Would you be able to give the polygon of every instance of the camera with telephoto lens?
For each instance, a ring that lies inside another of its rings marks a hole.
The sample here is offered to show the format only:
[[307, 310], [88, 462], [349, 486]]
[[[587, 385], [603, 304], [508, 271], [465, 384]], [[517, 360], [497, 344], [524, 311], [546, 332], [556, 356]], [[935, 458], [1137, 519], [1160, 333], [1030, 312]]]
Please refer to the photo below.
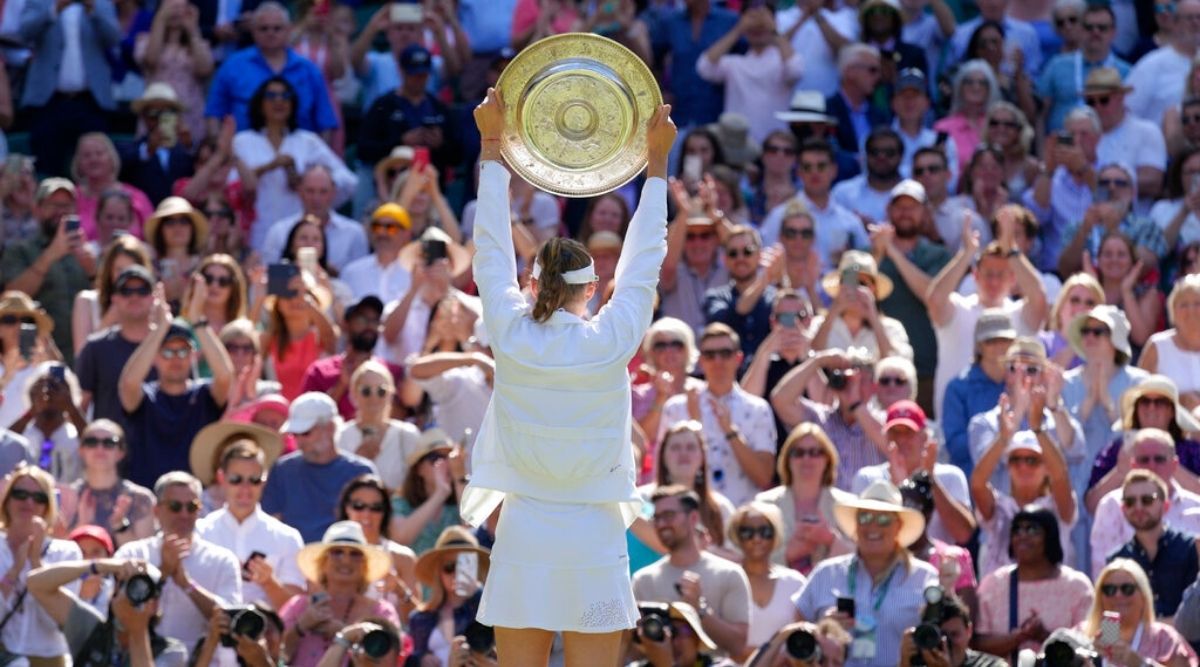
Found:
[[830, 389], [837, 391], [843, 390], [848, 386], [849, 380], [854, 374], [854, 369], [828, 369], [826, 372], [827, 383]]
[[373, 659], [377, 660], [384, 657], [393, 650], [399, 648], [395, 643], [394, 635], [379, 627], [376, 627], [366, 633], [359, 642], [359, 647], [363, 654]]
[[475, 653], [488, 654], [495, 648], [495, 639], [494, 628], [476, 621], [472, 621], [467, 627], [463, 634], [471, 651]]
[[815, 635], [807, 630], [802, 628], [791, 631], [785, 642], [785, 649], [789, 657], [797, 661], [816, 664], [821, 662], [823, 656], [820, 645]]
[[266, 625], [266, 618], [253, 604], [222, 609], [223, 613], [230, 618], [230, 629], [228, 633], [223, 633], [220, 638], [221, 645], [230, 648], [235, 648], [237, 644], [237, 636], [244, 636], [252, 640], [256, 640], [262, 635]]
[[634, 641], [638, 642], [640, 637], [645, 637], [648, 641], [661, 642], [666, 638], [666, 628], [671, 625], [668, 605], [661, 603], [645, 603], [638, 606], [641, 617], [640, 631], [634, 635]]
[[926, 665], [922, 654], [922, 650], [934, 650], [942, 647], [945, 640], [945, 635], [941, 628], [944, 612], [944, 604], [945, 594], [940, 585], [933, 585], [925, 588], [923, 595], [926, 603], [921, 619], [921, 623], [913, 630], [913, 642], [916, 648], [909, 664], [915, 667], [922, 667]]
[[1060, 629], [1054, 631], [1043, 645], [1043, 650], [1034, 663], [1035, 667], [1086, 667], [1097, 663], [1098, 654], [1088, 638], [1068, 629]]
[[124, 584], [124, 589], [127, 599], [135, 606], [139, 606], [155, 598], [161, 593], [162, 572], [154, 565], [147, 563], [143, 565], [146, 571], [134, 574], [127, 579]]

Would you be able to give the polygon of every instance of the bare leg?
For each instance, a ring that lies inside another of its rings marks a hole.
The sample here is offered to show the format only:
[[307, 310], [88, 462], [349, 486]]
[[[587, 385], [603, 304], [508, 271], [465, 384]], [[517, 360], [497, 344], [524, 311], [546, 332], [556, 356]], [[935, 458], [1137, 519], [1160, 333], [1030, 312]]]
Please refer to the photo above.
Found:
[[496, 626], [495, 630], [496, 648], [500, 667], [545, 667], [548, 662], [554, 635], [551, 631], [534, 628], [513, 629]]
[[616, 631], [605, 633], [594, 633], [564, 632], [565, 667], [616, 667], [620, 664], [621, 648], [621, 641], [624, 631]]

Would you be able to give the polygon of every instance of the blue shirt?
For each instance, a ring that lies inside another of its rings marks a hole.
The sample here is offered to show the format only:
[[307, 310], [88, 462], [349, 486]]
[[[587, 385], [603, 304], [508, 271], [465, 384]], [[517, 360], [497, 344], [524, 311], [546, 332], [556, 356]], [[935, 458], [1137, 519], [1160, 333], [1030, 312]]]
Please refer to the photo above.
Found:
[[459, 5], [459, 18], [463, 29], [469, 40], [473, 54], [485, 54], [497, 52], [510, 45], [513, 16], [516, 8], [516, 0], [462, 0]]
[[1158, 540], [1156, 557], [1152, 560], [1135, 536], [1107, 557], [1108, 563], [1117, 558], [1128, 558], [1137, 562], [1149, 577], [1154, 597], [1155, 615], [1160, 618], [1174, 616], [1183, 596], [1185, 585], [1196, 580], [1200, 570], [1200, 557], [1197, 553], [1195, 536], [1166, 527]]
[[729, 326], [738, 334], [744, 358], [742, 367], [743, 371], [747, 368], [759, 346], [770, 332], [770, 317], [775, 296], [775, 287], [769, 285], [749, 313], [742, 315], [737, 312], [736, 307], [740, 294], [732, 281], [726, 285], [711, 289], [705, 296], [704, 310], [707, 323], [721, 322]]
[[263, 510], [272, 515], [279, 515], [284, 522], [300, 531], [305, 543], [320, 542], [325, 530], [336, 520], [336, 503], [345, 484], [360, 474], [378, 474], [373, 462], [353, 454], [341, 453], [329, 463], [320, 465], [306, 461], [299, 450], [279, 459], [271, 469], [261, 502]]
[[969, 443], [969, 422], [975, 415], [986, 412], [996, 406], [1004, 387], [1003, 381], [994, 381], [984, 372], [979, 364], [975, 364], [947, 384], [940, 413], [942, 429], [951, 463], [961, 468], [968, 477], [974, 468]]
[[137, 409], [126, 414], [126, 434], [129, 451], [124, 460], [126, 480], [148, 488], [153, 488], [159, 476], [169, 471], [190, 469], [189, 456], [190, 446], [195, 435], [207, 425], [220, 419], [224, 408], [217, 404], [211, 393], [211, 381], [192, 382], [184, 394], [170, 395], [162, 392], [157, 381], [143, 384], [143, 397]]
[[1036, 91], [1038, 97], [1050, 103], [1047, 122], [1047, 130], [1052, 131], [1060, 129], [1067, 113], [1074, 108], [1084, 104], [1081, 93], [1088, 74], [1093, 70], [1100, 67], [1112, 67], [1117, 69], [1124, 80], [1130, 69], [1130, 65], [1116, 56], [1110, 54], [1108, 58], [1099, 62], [1089, 62], [1085, 60], [1080, 51], [1075, 52], [1055, 55], [1047, 62], [1037, 82]]
[[655, 52], [670, 51], [671, 63], [667, 78], [666, 89], [674, 95], [672, 114], [679, 128], [715, 122], [724, 107], [724, 87], [707, 82], [699, 76], [696, 70], [696, 63], [705, 51], [737, 24], [738, 16], [728, 10], [713, 7], [703, 20], [698, 39], [692, 37], [691, 18], [684, 9], [679, 9], [661, 24], [658, 33], [654, 35]]
[[233, 114], [239, 131], [250, 129], [248, 106], [251, 98], [264, 81], [278, 74], [288, 81], [296, 91], [296, 109], [298, 128], [315, 132], [337, 129], [338, 122], [329, 98], [323, 75], [316, 65], [289, 49], [282, 72], [274, 72], [255, 46], [238, 51], [230, 56], [217, 71], [211, 86], [205, 110], [205, 116], [219, 119]]

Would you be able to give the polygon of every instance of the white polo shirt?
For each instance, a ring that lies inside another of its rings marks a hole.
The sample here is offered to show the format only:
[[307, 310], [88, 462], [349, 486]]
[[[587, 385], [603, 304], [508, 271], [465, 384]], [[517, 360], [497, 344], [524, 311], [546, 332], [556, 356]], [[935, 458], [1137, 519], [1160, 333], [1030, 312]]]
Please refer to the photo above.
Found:
[[[274, 572], [276, 579], [282, 584], [304, 588], [305, 580], [297, 565], [296, 556], [304, 544], [299, 531], [263, 511], [260, 506], [242, 522], [238, 522], [226, 506], [211, 513], [197, 521], [195, 532], [201, 538], [230, 551], [237, 559], [239, 570], [253, 552], [257, 551], [263, 553]], [[258, 584], [242, 581], [242, 598], [250, 602], [267, 599], [265, 592]]]

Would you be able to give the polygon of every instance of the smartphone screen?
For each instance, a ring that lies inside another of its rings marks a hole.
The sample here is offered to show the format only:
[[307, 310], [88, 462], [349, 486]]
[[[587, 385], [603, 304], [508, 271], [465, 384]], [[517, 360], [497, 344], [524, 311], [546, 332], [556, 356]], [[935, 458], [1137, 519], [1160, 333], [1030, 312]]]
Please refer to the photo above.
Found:
[[456, 559], [455, 582], [455, 590], [457, 594], [464, 597], [471, 595], [477, 585], [478, 569], [478, 554], [468, 551], [464, 551], [457, 554]]
[[410, 3], [402, 3], [398, 2], [392, 4], [390, 10], [390, 18], [392, 23], [419, 23], [423, 22], [423, 8], [420, 4]]
[[60, 384], [65, 382], [65, 377], [66, 370], [64, 365], [56, 364], [49, 368], [49, 377], [56, 382]]
[[21, 324], [20, 326], [18, 346], [20, 355], [27, 361], [31, 359], [36, 345], [38, 331], [36, 326], [31, 324]]
[[777, 320], [781, 326], [790, 328], [796, 326], [797, 318], [796, 313], [792, 312], [782, 312], [777, 315]]
[[859, 283], [859, 275], [857, 269], [853, 268], [847, 268], [842, 271], [840, 281], [841, 285], [852, 287], [858, 287]]
[[69, 233], [77, 232], [80, 228], [81, 224], [81, 218], [77, 215], [67, 215], [64, 220], [65, 231]]
[[266, 555], [260, 551], [253, 551], [242, 565], [242, 579], [249, 582], [251, 578], [250, 573], [250, 563], [256, 560], [265, 558]]
[[702, 159], [696, 155], [688, 155], [684, 157], [683, 168], [683, 175], [686, 180], [693, 182], [700, 182], [702, 175], [702, 170], [703, 166]]
[[435, 240], [425, 240], [421, 242], [422, 254], [425, 260], [426, 266], [430, 265], [439, 260], [447, 257], [447, 250], [445, 241]]
[[426, 166], [430, 164], [430, 153], [428, 148], [418, 146], [413, 149], [412, 169], [415, 171], [420, 171]]

